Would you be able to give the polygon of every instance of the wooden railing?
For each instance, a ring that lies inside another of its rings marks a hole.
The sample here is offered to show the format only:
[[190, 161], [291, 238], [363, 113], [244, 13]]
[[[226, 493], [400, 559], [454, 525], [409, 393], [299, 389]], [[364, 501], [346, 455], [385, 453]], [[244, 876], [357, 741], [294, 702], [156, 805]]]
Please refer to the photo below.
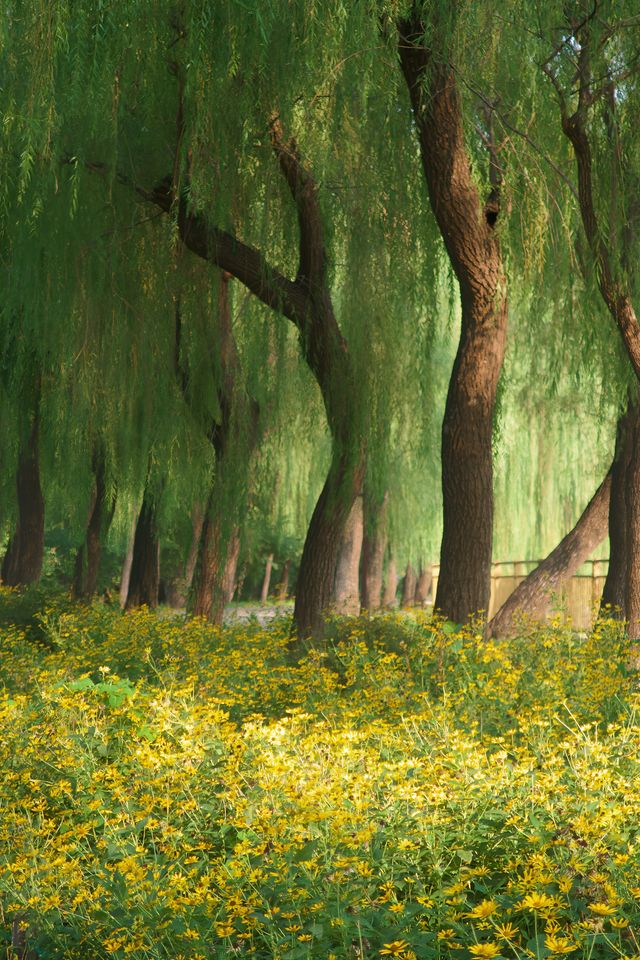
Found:
[[[588, 629], [592, 623], [594, 609], [599, 603], [608, 569], [608, 560], [593, 560], [583, 564], [577, 574], [568, 581], [548, 605], [547, 615], [551, 616], [560, 611], [569, 618], [577, 629]], [[511, 561], [492, 563], [491, 594], [489, 618], [493, 616], [524, 578], [538, 565], [539, 561]], [[439, 572], [439, 563], [432, 566], [433, 578], [433, 596], [435, 597]]]

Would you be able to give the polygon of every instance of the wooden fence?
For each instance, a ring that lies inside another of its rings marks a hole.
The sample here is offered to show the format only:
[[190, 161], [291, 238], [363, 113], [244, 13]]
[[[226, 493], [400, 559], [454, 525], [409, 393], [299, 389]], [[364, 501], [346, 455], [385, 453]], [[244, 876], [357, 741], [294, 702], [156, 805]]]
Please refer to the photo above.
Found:
[[[579, 570], [550, 601], [546, 612], [548, 617], [560, 612], [578, 629], [583, 630], [589, 629], [593, 621], [593, 612], [599, 603], [608, 569], [608, 560], [593, 560], [584, 564]], [[511, 561], [492, 563], [490, 612], [489, 619], [493, 616], [515, 589], [534, 568], [538, 565], [539, 561]], [[432, 566], [433, 578], [433, 597], [435, 597], [439, 572], [439, 563]]]

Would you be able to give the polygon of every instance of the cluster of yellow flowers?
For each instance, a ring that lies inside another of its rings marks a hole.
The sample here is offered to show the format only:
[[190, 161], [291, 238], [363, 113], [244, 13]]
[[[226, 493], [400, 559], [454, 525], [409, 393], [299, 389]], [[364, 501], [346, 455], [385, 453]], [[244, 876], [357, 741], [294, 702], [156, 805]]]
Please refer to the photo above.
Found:
[[125, 615], [101, 605], [85, 608], [54, 604], [39, 617], [46, 647], [12, 625], [0, 631], [0, 757], [0, 942], [9, 947], [12, 925], [21, 924], [36, 955], [54, 958], [165, 958], [173, 960], [249, 957], [282, 960], [368, 958], [623, 958], [640, 957], [640, 792], [640, 724], [635, 721], [639, 697], [621, 631], [615, 623], [602, 623], [586, 638], [556, 624], [508, 643], [485, 643], [473, 629], [458, 631], [429, 619], [392, 617], [337, 622], [333, 640], [294, 666], [287, 658], [287, 623], [262, 630], [257, 624], [224, 630], [143, 610]]

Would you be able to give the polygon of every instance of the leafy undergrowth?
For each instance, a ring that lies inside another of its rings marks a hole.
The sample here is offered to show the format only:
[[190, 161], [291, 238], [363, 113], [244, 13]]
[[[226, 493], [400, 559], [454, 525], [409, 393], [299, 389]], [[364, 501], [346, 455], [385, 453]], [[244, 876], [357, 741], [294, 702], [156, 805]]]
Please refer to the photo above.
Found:
[[32, 957], [51, 958], [335, 958], [604, 958], [640, 956], [640, 723], [635, 713], [640, 700], [622, 632], [614, 622], [603, 623], [585, 638], [558, 627], [532, 629], [510, 644], [485, 643], [471, 630], [460, 632], [419, 617], [342, 621], [334, 624], [334, 640], [293, 668], [286, 659], [287, 622], [263, 631], [256, 625], [219, 631], [197, 622], [162, 619], [145, 610], [125, 615], [101, 605], [80, 609], [60, 600], [37, 614], [42, 642], [24, 636], [24, 626], [6, 626], [0, 633], [0, 754], [0, 952], [9, 956], [22, 927]]

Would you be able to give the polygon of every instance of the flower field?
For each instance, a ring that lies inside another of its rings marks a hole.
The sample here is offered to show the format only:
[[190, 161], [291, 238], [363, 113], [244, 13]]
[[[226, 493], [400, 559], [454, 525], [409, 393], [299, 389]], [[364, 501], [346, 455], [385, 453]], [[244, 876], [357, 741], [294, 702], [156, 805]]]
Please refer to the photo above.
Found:
[[[2, 772], [0, 783], [0, 956], [12, 957], [23, 943], [32, 958], [279, 958], [283, 960], [363, 958], [640, 958], [640, 694], [621, 629], [611, 620], [585, 638], [558, 626], [527, 631], [512, 643], [484, 643], [474, 631], [455, 632], [446, 624], [396, 616], [335, 622], [332, 640], [293, 666], [286, 657], [288, 623], [217, 630], [199, 622], [159, 617], [145, 609], [125, 616], [101, 604], [83, 608], [58, 600], [38, 612], [34, 624], [4, 626], [0, 638], [0, 700]], [[5, 620], [14, 598], [5, 590], [0, 598]]]

